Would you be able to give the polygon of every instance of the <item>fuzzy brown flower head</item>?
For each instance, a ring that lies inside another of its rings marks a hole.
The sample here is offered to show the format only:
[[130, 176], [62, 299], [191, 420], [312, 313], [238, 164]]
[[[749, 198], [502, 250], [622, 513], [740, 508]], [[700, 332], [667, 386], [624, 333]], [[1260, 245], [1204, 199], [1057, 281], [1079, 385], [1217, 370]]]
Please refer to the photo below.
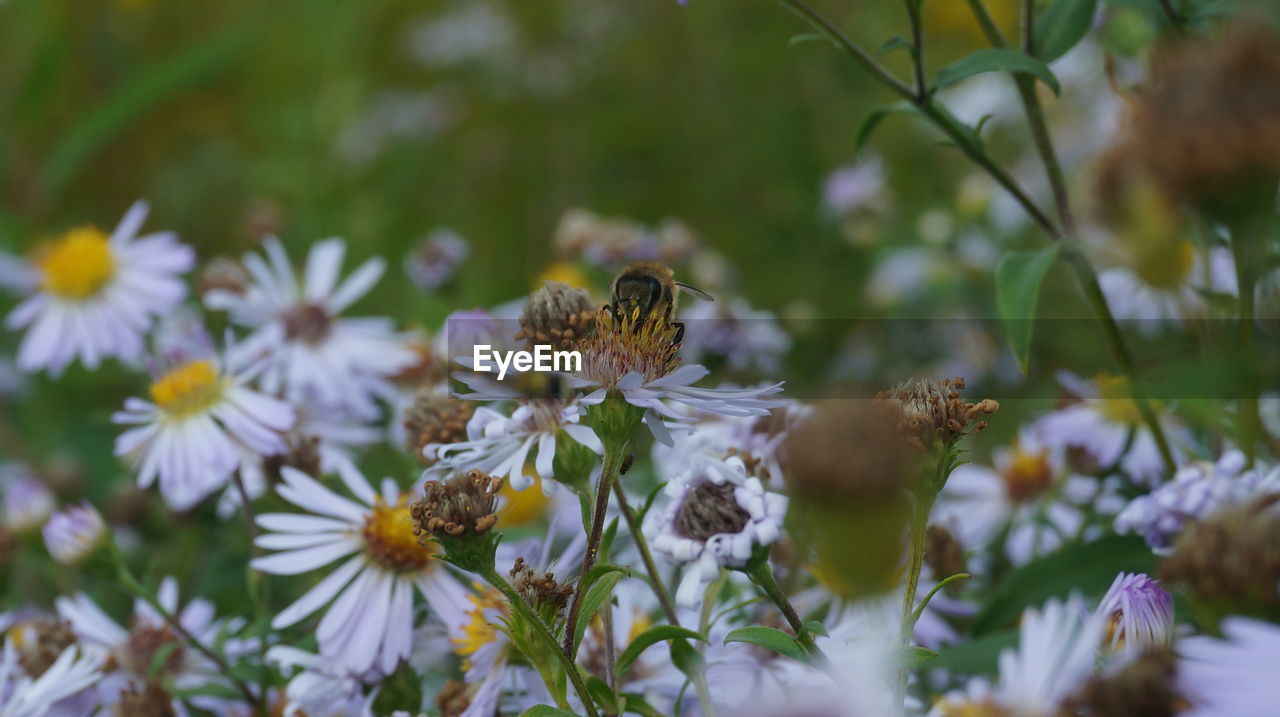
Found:
[[574, 349], [578, 341], [590, 333], [595, 324], [598, 307], [590, 298], [587, 292], [559, 282], [547, 281], [543, 287], [532, 294], [526, 303], [519, 321], [521, 329], [513, 338], [524, 341], [529, 351], [536, 345], [549, 345], [553, 351]]
[[422, 451], [428, 444], [449, 444], [466, 440], [466, 427], [474, 412], [474, 404], [423, 387], [418, 391], [410, 408], [406, 411], [404, 421], [406, 449], [424, 463], [431, 462]]
[[130, 717], [176, 717], [176, 712], [173, 706], [173, 696], [155, 681], [148, 681], [144, 684], [131, 683], [121, 691], [116, 709], [119, 715], [126, 715]]
[[332, 324], [332, 318], [325, 307], [317, 304], [301, 304], [290, 309], [283, 317], [286, 340], [297, 341], [312, 345], [318, 344], [328, 337]]
[[180, 667], [183, 661], [185, 648], [176, 634], [167, 626], [151, 624], [143, 621], [136, 621], [126, 641], [121, 657], [124, 666], [135, 675], [143, 676], [152, 674], [156, 658], [162, 648], [169, 650], [159, 666], [159, 675], [170, 675]]
[[729, 482], [719, 484], [704, 480], [688, 492], [676, 515], [675, 530], [679, 536], [699, 541], [705, 541], [718, 534], [735, 534], [742, 531], [750, 519], [750, 514], [740, 505], [735, 497], [735, 485]]
[[576, 343], [583, 359], [581, 378], [612, 388], [624, 375], [638, 372], [646, 383], [670, 374], [679, 366], [678, 327], [662, 315], [654, 314], [643, 316], [636, 311], [630, 315], [616, 316], [610, 307], [606, 306], [597, 311], [595, 330], [585, 339]]
[[266, 456], [262, 460], [262, 468], [265, 476], [273, 484], [281, 481], [281, 470], [285, 467], [292, 467], [308, 475], [320, 475], [322, 471], [318, 437], [297, 433], [290, 433], [283, 436], [287, 449], [282, 453]]
[[241, 295], [249, 288], [250, 280], [248, 273], [238, 261], [224, 257], [219, 257], [208, 262], [200, 272], [197, 278], [197, 293], [202, 296], [211, 290], [219, 290]]
[[1185, 586], [1197, 601], [1228, 606], [1238, 612], [1273, 611], [1280, 608], [1280, 594], [1277, 590], [1280, 579], [1280, 517], [1276, 504], [1277, 496], [1271, 496], [1245, 506], [1223, 510], [1201, 521], [1188, 524], [1174, 546], [1174, 551], [1161, 568], [1161, 581]]
[[784, 477], [794, 496], [823, 502], [865, 499], [897, 495], [910, 476], [913, 452], [897, 427], [898, 413], [890, 406], [872, 400], [824, 401], [812, 415], [792, 429], [783, 444], [781, 458]]
[[528, 604], [553, 623], [565, 608], [574, 591], [571, 585], [558, 583], [552, 573], [547, 572], [540, 576], [519, 556], [510, 572], [511, 583]]
[[963, 377], [938, 381], [927, 379], [910, 379], [878, 395], [876, 399], [897, 407], [899, 415], [899, 427], [912, 443], [922, 450], [938, 445], [948, 446], [963, 437], [983, 430], [988, 423], [980, 417], [998, 412], [999, 404], [987, 398], [975, 403], [966, 402], [958, 392], [966, 387]]
[[410, 507], [410, 514], [415, 525], [415, 533], [425, 546], [433, 536], [446, 536], [457, 537], [466, 534], [478, 535], [488, 532], [497, 521], [497, 499], [503, 483], [501, 478], [491, 476], [477, 470], [457, 472], [445, 482], [429, 481], [424, 487], [425, 496]]
[[436, 705], [441, 717], [457, 717], [465, 712], [471, 703], [472, 686], [466, 683], [452, 680], [447, 680], [436, 696]]
[[1178, 41], [1153, 55], [1150, 85], [1131, 106], [1128, 133], [1104, 163], [1099, 195], [1123, 201], [1125, 183], [1134, 178], [1134, 170], [1159, 183], [1171, 200], [1177, 203], [1216, 203], [1233, 200], [1245, 185], [1261, 180], [1273, 182], [1280, 173], [1280, 37], [1264, 20], [1228, 29], [1213, 41]]
[[1156, 650], [1143, 653], [1118, 670], [1108, 674], [1094, 676], [1073, 696], [1067, 699], [1062, 714], [1085, 714], [1100, 717], [1131, 717], [1139, 714], [1145, 717], [1172, 717], [1188, 708], [1190, 704], [1176, 692], [1177, 658], [1170, 650]]
[[52, 618], [38, 620], [32, 627], [33, 638], [23, 643], [18, 655], [18, 662], [26, 673], [33, 678], [39, 678], [53, 664], [66, 648], [76, 644], [77, 640], [69, 622]]

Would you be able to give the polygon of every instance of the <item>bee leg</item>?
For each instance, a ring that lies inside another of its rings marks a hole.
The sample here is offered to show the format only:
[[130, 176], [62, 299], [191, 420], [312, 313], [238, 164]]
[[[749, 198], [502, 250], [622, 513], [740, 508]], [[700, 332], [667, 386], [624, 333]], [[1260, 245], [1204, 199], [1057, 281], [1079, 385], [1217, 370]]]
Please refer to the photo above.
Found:
[[673, 341], [673, 344], [681, 344], [685, 333], [685, 326], [683, 322], [671, 322], [670, 325], [675, 329]]

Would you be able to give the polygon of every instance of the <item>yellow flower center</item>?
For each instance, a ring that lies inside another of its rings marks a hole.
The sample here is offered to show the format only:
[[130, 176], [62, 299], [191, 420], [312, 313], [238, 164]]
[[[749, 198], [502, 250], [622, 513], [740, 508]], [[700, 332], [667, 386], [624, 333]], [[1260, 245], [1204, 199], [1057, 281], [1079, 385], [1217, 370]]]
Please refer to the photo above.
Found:
[[1144, 283], [1156, 289], [1174, 289], [1184, 284], [1192, 272], [1194, 261], [1194, 246], [1186, 240], [1173, 240], [1141, 246], [1136, 252], [1134, 270]]
[[509, 482], [504, 482], [499, 494], [504, 500], [504, 506], [500, 512], [499, 517], [503, 525], [509, 527], [534, 523], [545, 514], [550, 501], [543, 493], [541, 477], [535, 474], [535, 483], [522, 491], [518, 491], [512, 488]]
[[936, 707], [943, 717], [1005, 717], [1011, 713], [990, 700], [965, 700], [959, 701], [945, 700]]
[[399, 572], [422, 570], [430, 565], [436, 551], [434, 544], [422, 545], [415, 533], [408, 502], [409, 494], [402, 494], [394, 505], [389, 505], [380, 497], [376, 499], [362, 529], [366, 553], [376, 561], [388, 569]]
[[172, 417], [183, 417], [202, 412], [220, 400], [225, 383], [217, 368], [208, 360], [198, 360], [184, 363], [170, 370], [151, 384], [150, 391], [153, 401]]
[[95, 227], [81, 227], [70, 231], [40, 254], [36, 261], [43, 273], [41, 288], [55, 295], [70, 299], [83, 299], [97, 294], [115, 274], [115, 262], [107, 236]]
[[1126, 425], [1136, 425], [1141, 418], [1137, 405], [1132, 398], [1128, 379], [1122, 376], [1112, 376], [1104, 374], [1097, 377], [1096, 382], [1099, 388], [1100, 398], [1097, 402], [1100, 414], [1107, 420], [1114, 423]]
[[1008, 497], [1015, 502], [1027, 502], [1038, 498], [1050, 487], [1053, 477], [1053, 472], [1049, 463], [1046, 450], [1032, 451], [1025, 451], [1021, 445], [1015, 444], [1012, 450], [1012, 456], [1002, 472]]
[[453, 638], [454, 652], [463, 658], [463, 671], [470, 670], [472, 666], [470, 657], [483, 647], [497, 640], [499, 632], [499, 626], [491, 621], [486, 612], [495, 610], [504, 616], [508, 614], [508, 606], [503, 596], [495, 588], [475, 582], [477, 593], [467, 596], [473, 606], [468, 612], [469, 621], [462, 629], [462, 636]]

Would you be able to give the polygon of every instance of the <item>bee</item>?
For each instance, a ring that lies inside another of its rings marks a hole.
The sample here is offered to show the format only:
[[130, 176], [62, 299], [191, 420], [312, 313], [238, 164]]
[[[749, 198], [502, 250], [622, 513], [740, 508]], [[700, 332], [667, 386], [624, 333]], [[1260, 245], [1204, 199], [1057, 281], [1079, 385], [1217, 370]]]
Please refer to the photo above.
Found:
[[680, 343], [684, 333], [684, 325], [673, 320], [677, 304], [678, 292], [683, 291], [702, 300], [714, 301], [713, 297], [694, 287], [675, 280], [673, 271], [663, 263], [641, 261], [630, 264], [622, 269], [611, 284], [611, 306], [615, 319], [620, 320], [626, 316], [636, 316], [639, 322], [651, 316], [660, 316], [676, 330], [674, 343]]

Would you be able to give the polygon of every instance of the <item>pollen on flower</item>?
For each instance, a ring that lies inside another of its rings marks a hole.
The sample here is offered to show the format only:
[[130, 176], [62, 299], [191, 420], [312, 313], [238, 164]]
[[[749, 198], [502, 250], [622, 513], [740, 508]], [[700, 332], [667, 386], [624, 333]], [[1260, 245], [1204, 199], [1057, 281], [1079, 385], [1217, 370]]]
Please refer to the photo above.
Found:
[[667, 375], [678, 367], [680, 344], [677, 340], [678, 327], [663, 316], [654, 314], [642, 317], [637, 308], [629, 315], [615, 316], [611, 308], [606, 306], [597, 313], [595, 331], [577, 345], [583, 357], [581, 377], [605, 386], [613, 387], [621, 377], [630, 373], [639, 373], [645, 381], [652, 381]]
[[1001, 472], [1007, 494], [1010, 500], [1017, 503], [1027, 502], [1036, 499], [1047, 491], [1053, 481], [1053, 471], [1049, 463], [1047, 450], [1029, 451], [1020, 445], [1014, 445], [1010, 460]]
[[463, 658], [463, 671], [471, 669], [471, 656], [485, 646], [498, 640], [499, 628], [492, 620], [491, 613], [496, 612], [500, 616], [506, 616], [510, 610], [504, 597], [494, 588], [476, 583], [475, 587], [478, 592], [467, 596], [473, 607], [467, 613], [469, 620], [462, 628], [462, 635], [452, 638], [455, 654]]
[[381, 565], [398, 572], [421, 570], [429, 565], [436, 551], [435, 545], [429, 543], [421, 544], [415, 535], [407, 495], [402, 495], [395, 505], [389, 505], [380, 498], [376, 499], [362, 529], [367, 554]]
[[84, 299], [98, 293], [115, 274], [115, 261], [107, 235], [96, 228], [87, 226], [71, 230], [38, 256], [37, 263], [43, 272], [42, 288], [56, 295], [70, 299]]
[[1108, 420], [1114, 423], [1126, 425], [1135, 425], [1139, 423], [1141, 418], [1137, 405], [1133, 399], [1128, 379], [1122, 376], [1103, 375], [1097, 376], [1096, 380], [1100, 393], [1099, 412]]
[[184, 363], [168, 371], [153, 383], [150, 388], [150, 393], [154, 402], [171, 415], [183, 416], [202, 411], [219, 400], [224, 385], [222, 377], [212, 362], [208, 360], [199, 360]]

